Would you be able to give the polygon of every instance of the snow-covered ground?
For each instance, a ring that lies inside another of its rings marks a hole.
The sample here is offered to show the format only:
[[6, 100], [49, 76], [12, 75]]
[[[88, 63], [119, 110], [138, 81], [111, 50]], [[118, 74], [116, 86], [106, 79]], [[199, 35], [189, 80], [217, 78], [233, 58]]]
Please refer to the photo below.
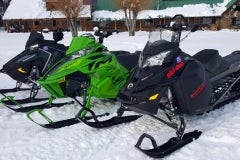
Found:
[[[159, 145], [174, 135], [174, 130], [166, 126], [147, 116], [140, 117], [137, 121], [104, 129], [97, 129], [91, 128], [83, 124], [77, 124], [72, 126], [54, 130], [50, 130], [42, 128], [27, 119], [25, 114], [21, 113], [16, 113], [0, 105], [0, 160], [71, 160], [75, 159], [88, 160], [143, 160], [152, 159], [137, 150], [134, 146], [139, 136], [144, 132], [150, 134], [155, 137]], [[197, 129], [204, 132], [199, 139], [172, 154], [164, 159], [169, 160], [227, 160], [238, 160], [240, 156], [240, 100], [236, 102], [226, 105], [220, 109], [202, 115], [190, 117], [186, 117], [187, 125], [186, 132]], [[235, 50], [240, 50], [239, 42], [240, 40], [240, 32], [226, 30], [216, 32], [210, 31], [199, 31], [190, 35], [180, 46], [183, 50], [192, 55], [198, 51], [205, 48], [211, 48], [218, 49], [221, 55], [226, 55]], [[25, 43], [30, 33], [12, 33], [0, 32], [0, 67], [24, 49]], [[105, 40], [104, 44], [111, 50], [118, 50], [122, 49], [131, 51], [142, 50], [147, 40], [148, 32], [137, 32], [135, 37], [128, 37], [128, 33], [124, 32], [112, 36]], [[113, 102], [104, 100], [94, 99], [95, 111], [99, 113], [109, 112], [113, 114], [120, 105], [120, 102]], [[60, 117], [70, 117], [77, 113], [78, 105], [71, 105], [60, 108], [49, 109], [46, 113], [51, 116]], [[8, 88], [15, 85], [14, 81], [6, 75], [0, 74], [0, 88]], [[62, 42], [68, 45], [71, 39], [71, 33], [65, 33], [65, 37]], [[15, 96], [22, 97], [28, 96], [21, 92]], [[43, 35], [48, 39], [51, 39], [51, 33]], [[39, 95], [46, 95], [45, 91], [41, 91]], [[151, 143], [145, 142], [146, 147]]]

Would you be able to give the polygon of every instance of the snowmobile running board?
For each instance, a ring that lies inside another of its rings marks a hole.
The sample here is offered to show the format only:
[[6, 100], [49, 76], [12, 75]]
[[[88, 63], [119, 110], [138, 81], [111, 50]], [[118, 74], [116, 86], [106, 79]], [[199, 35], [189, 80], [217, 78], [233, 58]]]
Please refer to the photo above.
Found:
[[[144, 133], [144, 134], [140, 136], [136, 145], [134, 146], [136, 147], [141, 151], [147, 155], [154, 158], [163, 158], [168, 155], [177, 150], [181, 148], [187, 144], [191, 143], [194, 139], [198, 139], [200, 136], [202, 132], [197, 130], [195, 130], [195, 131], [187, 133], [184, 134], [182, 138], [173, 137], [170, 139], [165, 143], [160, 146], [157, 146], [157, 144], [154, 138], [148, 134]], [[146, 138], [150, 139], [152, 143], [153, 149], [148, 149], [146, 150], [141, 148], [140, 146], [144, 138]]]

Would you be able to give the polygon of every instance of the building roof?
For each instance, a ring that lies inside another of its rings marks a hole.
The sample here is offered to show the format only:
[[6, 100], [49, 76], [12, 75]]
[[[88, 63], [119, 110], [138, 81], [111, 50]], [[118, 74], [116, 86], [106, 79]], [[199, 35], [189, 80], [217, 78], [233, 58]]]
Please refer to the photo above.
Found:
[[[236, 0], [184, 0], [174, 0], [170, 1], [170, 0], [166, 1], [162, 0], [163, 1], [159, 4], [161, 5], [160, 10], [144, 10], [140, 12], [139, 13], [137, 18], [140, 19], [158, 18], [165, 17], [172, 17], [177, 14], [181, 14], [185, 16], [186, 17], [205, 17], [220, 16], [230, 7], [235, 3], [238, 1]], [[119, 10], [115, 11], [100, 10], [98, 11], [93, 12], [93, 20], [99, 21], [104, 20], [121, 20], [125, 18], [123, 11]]]
[[[45, 2], [42, 0], [12, 0], [9, 6], [4, 14], [3, 19], [3, 20], [12, 19], [36, 19], [55, 18], [65, 18], [65, 17], [61, 12], [57, 11], [47, 11], [45, 6]], [[90, 5], [85, 5], [85, 9], [82, 12], [82, 13], [80, 17], [91, 17], [91, 12]]]

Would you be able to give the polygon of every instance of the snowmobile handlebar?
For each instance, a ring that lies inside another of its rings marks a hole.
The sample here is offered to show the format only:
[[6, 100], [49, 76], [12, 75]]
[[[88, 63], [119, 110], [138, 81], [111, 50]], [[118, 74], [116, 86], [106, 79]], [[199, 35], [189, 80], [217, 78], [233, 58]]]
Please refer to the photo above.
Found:
[[203, 25], [195, 24], [190, 26], [187, 21], [185, 17], [181, 14], [178, 14], [176, 15], [170, 19], [168, 23], [166, 24], [162, 24], [155, 26], [158, 28], [162, 28], [162, 29], [164, 28], [169, 29], [173, 31], [180, 32], [184, 30], [190, 30], [190, 32], [194, 32], [198, 30], [199, 28], [204, 27], [211, 27], [208, 25]]

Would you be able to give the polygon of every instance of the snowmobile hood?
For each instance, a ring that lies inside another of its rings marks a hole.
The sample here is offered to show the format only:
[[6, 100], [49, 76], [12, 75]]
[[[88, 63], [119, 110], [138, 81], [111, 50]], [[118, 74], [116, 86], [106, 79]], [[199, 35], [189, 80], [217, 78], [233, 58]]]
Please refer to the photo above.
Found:
[[86, 67], [89, 63], [93, 62], [92, 61], [90, 57], [95, 56], [101, 54], [100, 52], [107, 50], [107, 48], [101, 44], [100, 43], [96, 43], [94, 39], [89, 38], [87, 37], [81, 36], [79, 37], [73, 37], [73, 38], [67, 51], [66, 52], [66, 56], [51, 68], [47, 71], [45, 75], [39, 80], [40, 84], [43, 83], [48, 80], [52, 81], [52, 80], [56, 81], [63, 78], [66, 75], [77, 70], [78, 70], [79, 67]]
[[100, 43], [96, 43], [95, 40], [87, 37], [81, 36], [77, 37], [73, 37], [73, 38], [67, 51], [66, 50], [66, 55], [68, 55], [84, 49], [93, 47], [97, 48], [98, 46], [100, 50], [102, 47], [102, 50], [107, 50], [107, 48], [101, 44]]

